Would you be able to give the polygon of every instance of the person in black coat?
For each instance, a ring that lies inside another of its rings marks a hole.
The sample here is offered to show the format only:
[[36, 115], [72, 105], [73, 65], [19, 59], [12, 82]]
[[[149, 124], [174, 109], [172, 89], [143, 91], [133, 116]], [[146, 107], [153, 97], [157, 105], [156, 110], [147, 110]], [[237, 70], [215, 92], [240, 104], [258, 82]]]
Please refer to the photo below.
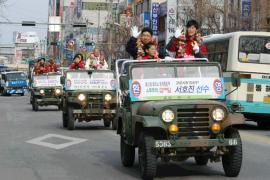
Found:
[[143, 28], [141, 32], [138, 31], [138, 27], [134, 26], [136, 27], [132, 27], [131, 32], [132, 37], [131, 37], [127, 43], [126, 47], [126, 51], [134, 58], [132, 59], [137, 59], [145, 56], [145, 52], [143, 47], [147, 44], [154, 44], [158, 49], [158, 44], [154, 38], [153, 37], [153, 32], [151, 28], [147, 27]]

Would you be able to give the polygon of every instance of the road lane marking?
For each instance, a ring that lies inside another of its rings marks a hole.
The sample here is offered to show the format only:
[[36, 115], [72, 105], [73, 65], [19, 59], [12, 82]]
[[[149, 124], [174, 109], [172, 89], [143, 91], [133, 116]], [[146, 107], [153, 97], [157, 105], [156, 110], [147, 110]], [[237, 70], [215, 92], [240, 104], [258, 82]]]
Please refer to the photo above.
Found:
[[261, 143], [263, 145], [270, 145], [270, 138], [265, 136], [255, 134], [251, 132], [245, 132], [241, 131], [240, 134], [242, 139], [246, 141], [258, 143]]
[[[47, 147], [58, 150], [61, 149], [63, 149], [73, 145], [81, 143], [87, 141], [87, 139], [78, 138], [65, 136], [56, 134], [49, 134], [39, 137], [26, 141], [28, 143], [42, 146]], [[55, 138], [59, 140], [60, 139], [62, 139], [63, 141], [67, 141], [69, 142], [54, 144], [55, 143], [46, 142], [46, 140], [52, 139]]]

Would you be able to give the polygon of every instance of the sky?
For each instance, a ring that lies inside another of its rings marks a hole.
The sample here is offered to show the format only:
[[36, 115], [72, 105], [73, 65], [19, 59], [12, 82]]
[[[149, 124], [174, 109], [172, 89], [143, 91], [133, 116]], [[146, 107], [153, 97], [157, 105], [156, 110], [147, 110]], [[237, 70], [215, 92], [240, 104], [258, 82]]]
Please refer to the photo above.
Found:
[[[0, 7], [0, 22], [5, 22], [8, 20], [11, 22], [32, 21], [39, 22], [45, 23], [43, 22], [48, 22], [48, 7], [49, 1], [47, 0], [7, 0], [7, 1], [4, 7]], [[41, 25], [34, 27], [23, 27], [20, 25], [1, 25], [0, 23], [0, 44], [3, 44], [12, 43], [13, 39], [13, 33], [14, 31], [23, 32], [37, 32], [41, 40], [46, 38], [47, 31], [47, 27], [43, 25], [41, 27]]]

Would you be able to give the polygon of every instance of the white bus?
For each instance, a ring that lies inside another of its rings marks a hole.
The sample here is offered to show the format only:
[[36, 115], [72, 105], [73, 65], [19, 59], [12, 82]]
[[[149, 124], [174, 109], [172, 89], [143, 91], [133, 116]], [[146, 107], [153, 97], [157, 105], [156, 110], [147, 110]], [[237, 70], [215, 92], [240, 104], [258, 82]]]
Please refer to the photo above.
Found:
[[[225, 88], [228, 93], [234, 91], [227, 96], [227, 104], [229, 108], [235, 109], [239, 112], [243, 113], [247, 119], [256, 121], [260, 127], [261, 126], [270, 125], [270, 32], [232, 32], [234, 33], [222, 34], [216, 34], [204, 37], [204, 42], [207, 48], [209, 61], [215, 61], [220, 62], [223, 72], [225, 84]], [[234, 72], [239, 72], [241, 79], [241, 86], [236, 90], [231, 84], [231, 74]]]

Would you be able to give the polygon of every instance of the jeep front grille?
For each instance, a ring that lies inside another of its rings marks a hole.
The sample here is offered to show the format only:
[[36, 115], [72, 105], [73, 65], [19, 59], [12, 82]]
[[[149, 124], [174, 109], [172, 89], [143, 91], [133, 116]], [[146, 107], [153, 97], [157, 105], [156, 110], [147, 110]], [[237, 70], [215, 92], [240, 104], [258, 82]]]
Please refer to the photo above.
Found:
[[54, 96], [54, 89], [44, 89], [45, 93], [45, 96]]
[[180, 130], [179, 133], [179, 137], [186, 137], [190, 139], [205, 138], [209, 138], [210, 134], [209, 112], [209, 108], [199, 108], [196, 107], [192, 108], [182, 108], [177, 109], [177, 118], [178, 126]]
[[104, 104], [103, 101], [103, 95], [101, 94], [96, 93], [98, 94], [88, 94], [89, 104], [90, 108], [95, 109], [103, 109]]

